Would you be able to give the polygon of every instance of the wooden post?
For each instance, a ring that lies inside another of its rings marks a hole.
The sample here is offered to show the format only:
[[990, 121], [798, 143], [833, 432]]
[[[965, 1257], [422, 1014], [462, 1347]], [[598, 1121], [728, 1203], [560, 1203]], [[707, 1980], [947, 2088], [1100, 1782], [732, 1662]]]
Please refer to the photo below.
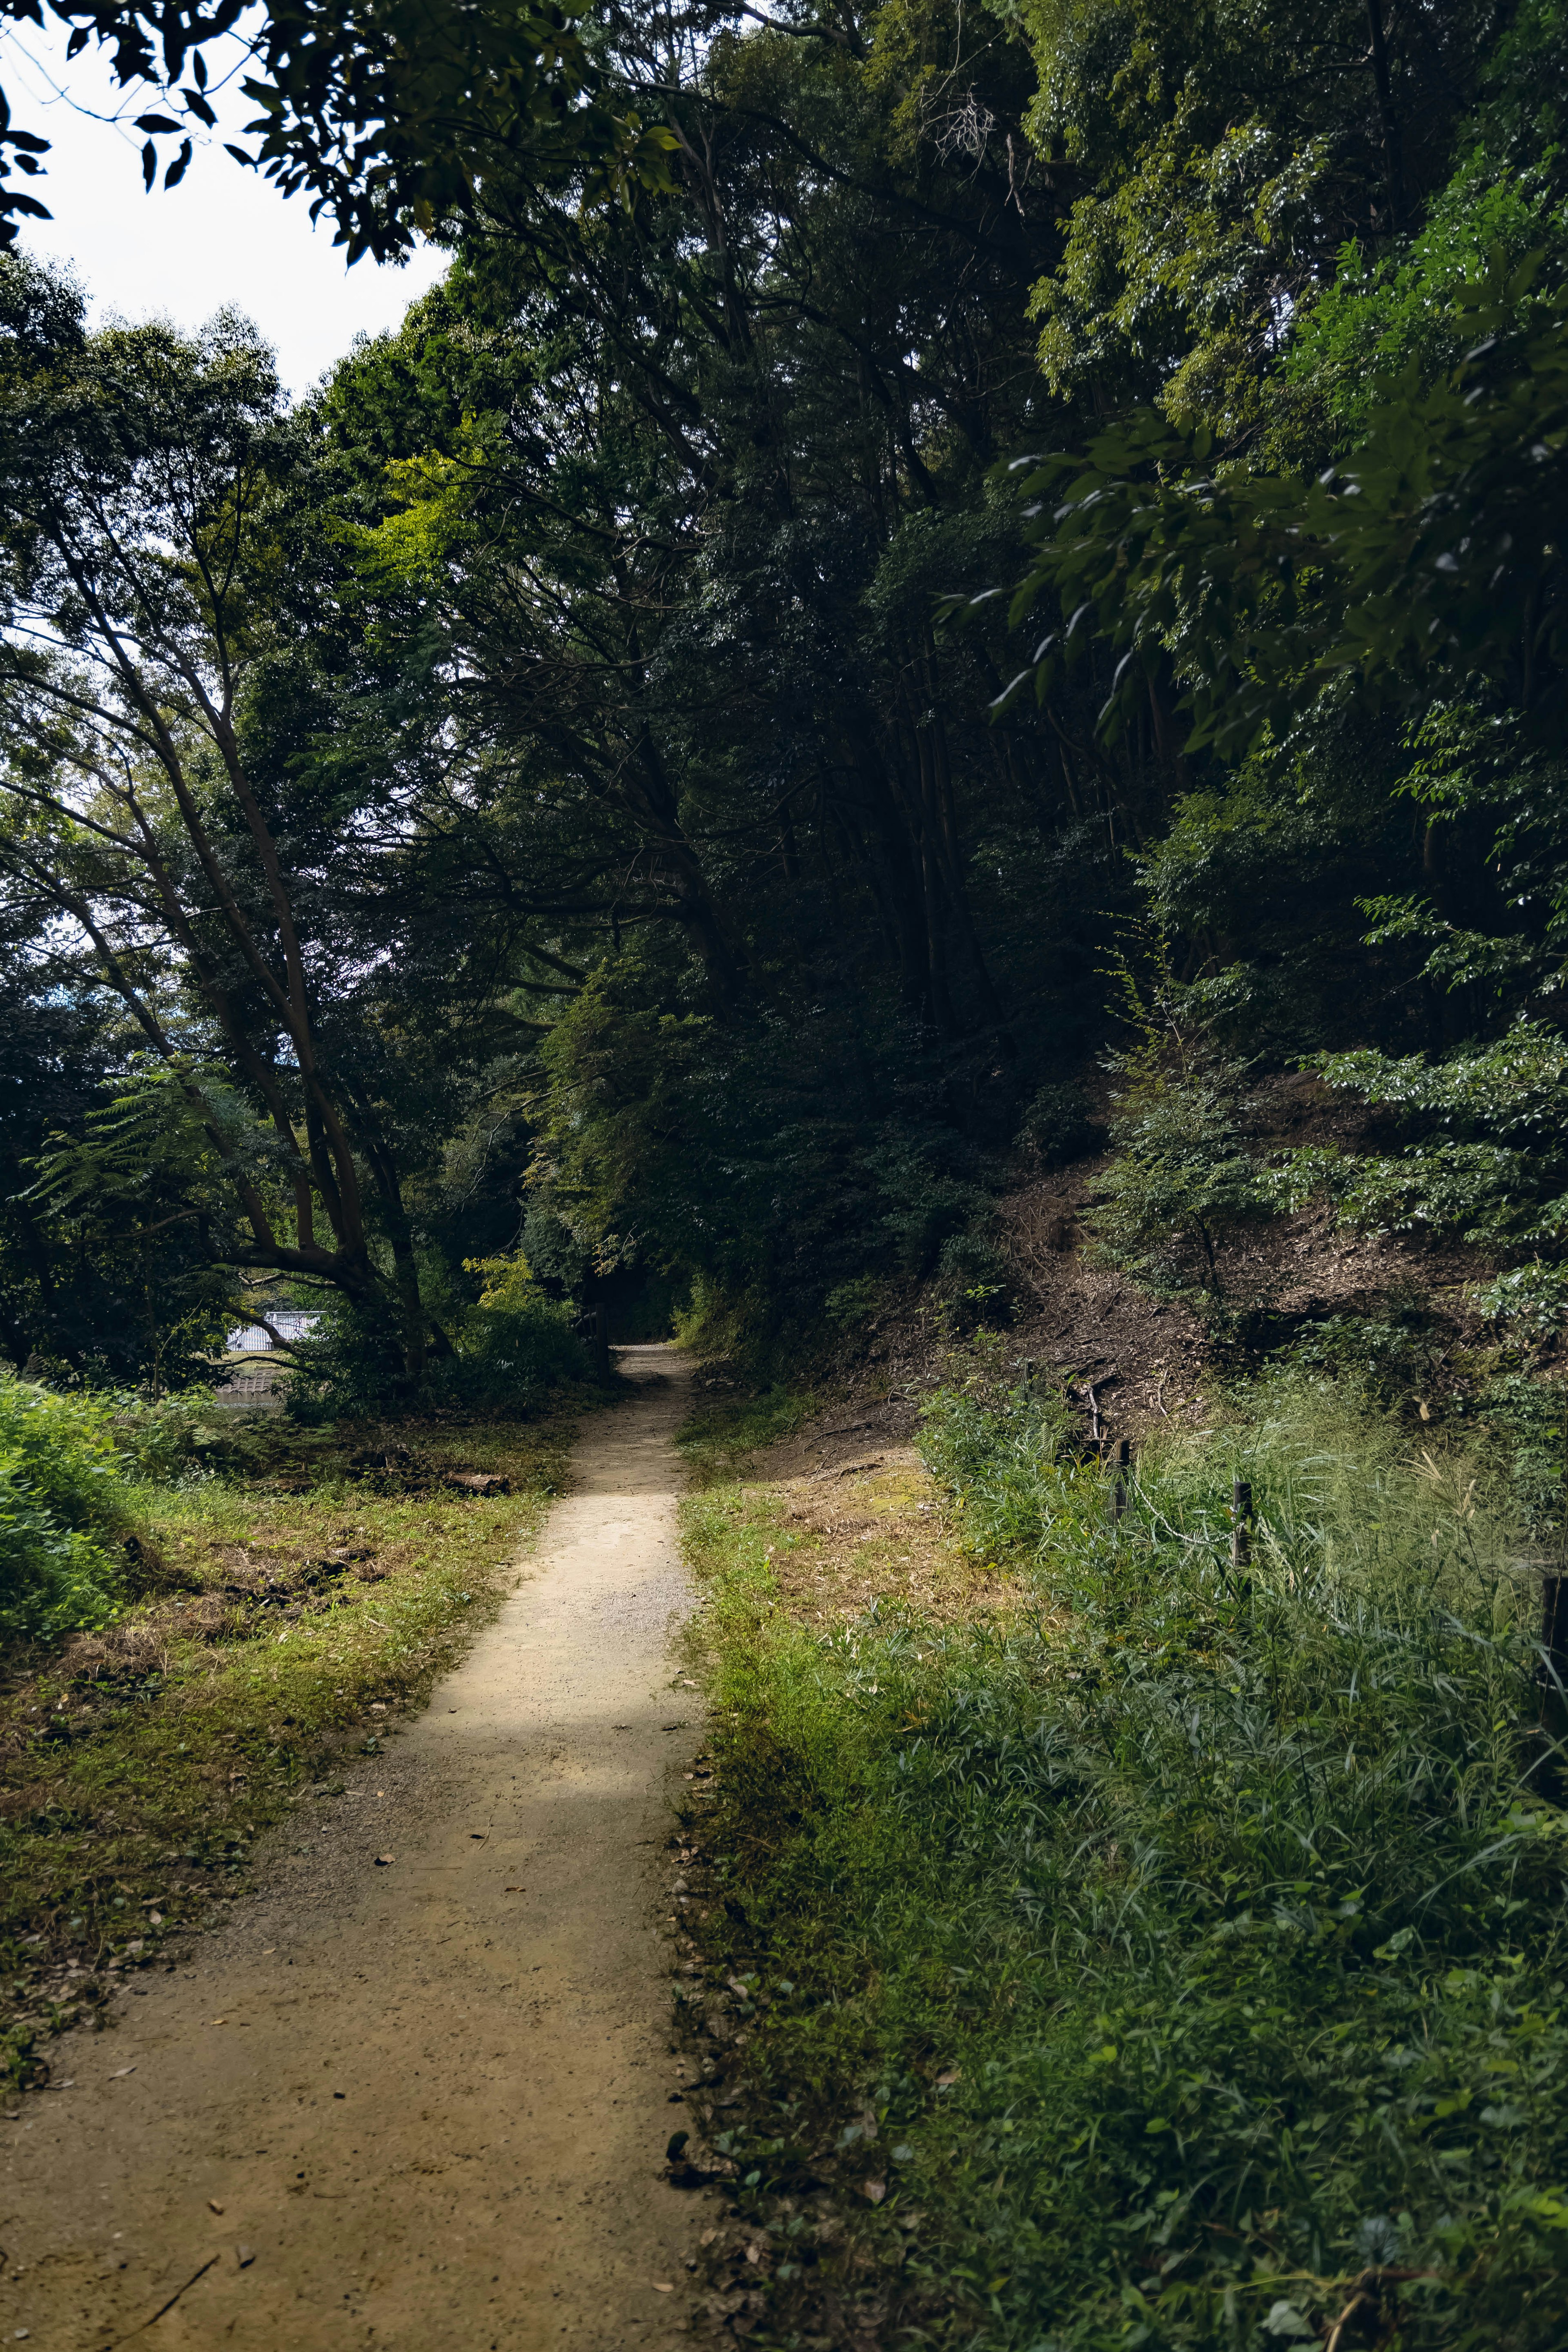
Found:
[[1540, 1691], [1539, 1735], [1540, 1755], [1531, 1775], [1540, 1794], [1560, 1803], [1567, 1774], [1564, 1746], [1568, 1739], [1568, 1568], [1563, 1565], [1563, 1528], [1568, 1528], [1568, 1464], [1565, 1460], [1559, 1502], [1558, 1564], [1544, 1567], [1542, 1580], [1541, 1657], [1535, 1671]]
[[1245, 1572], [1249, 1566], [1252, 1529], [1252, 1488], [1249, 1482], [1238, 1479], [1233, 1482], [1231, 1565], [1234, 1572]]
[[1563, 1781], [1563, 1759], [1560, 1751], [1568, 1726], [1568, 1710], [1564, 1704], [1564, 1692], [1568, 1687], [1568, 1574], [1549, 1571], [1542, 1579], [1542, 1646], [1543, 1654], [1537, 1675], [1541, 1686], [1540, 1732], [1542, 1752], [1533, 1778], [1541, 1793], [1556, 1800]]
[[1131, 1454], [1131, 1440], [1123, 1438], [1119, 1444], [1117, 1473], [1112, 1490], [1112, 1509], [1114, 1520], [1120, 1521], [1128, 1508]]

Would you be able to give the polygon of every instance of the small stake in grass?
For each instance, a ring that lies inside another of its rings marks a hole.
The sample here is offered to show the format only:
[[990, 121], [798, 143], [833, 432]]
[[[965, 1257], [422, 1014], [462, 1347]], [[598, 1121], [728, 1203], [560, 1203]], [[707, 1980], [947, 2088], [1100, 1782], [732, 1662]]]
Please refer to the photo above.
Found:
[[1127, 1510], [1130, 1497], [1129, 1489], [1131, 1457], [1131, 1440], [1124, 1438], [1120, 1441], [1117, 1475], [1112, 1488], [1112, 1516], [1119, 1523]]
[[1562, 1783], [1562, 1745], [1565, 1726], [1565, 1696], [1568, 1693], [1568, 1573], [1548, 1573], [1542, 1578], [1542, 1663], [1538, 1672], [1542, 1689], [1540, 1731], [1542, 1751], [1535, 1778], [1542, 1794], [1555, 1800]]
[[1231, 1563], [1233, 1574], [1244, 1578], [1250, 1565], [1253, 1508], [1252, 1488], [1249, 1482], [1238, 1479], [1233, 1481]]
[[[1542, 1574], [1542, 1597], [1541, 1658], [1535, 1673], [1541, 1694], [1538, 1731], [1542, 1749], [1532, 1775], [1540, 1793], [1552, 1801], [1559, 1799], [1563, 1781], [1563, 1744], [1568, 1727], [1568, 1571], [1560, 1566]], [[1568, 1519], [1568, 1466], [1564, 1467], [1563, 1518]]]

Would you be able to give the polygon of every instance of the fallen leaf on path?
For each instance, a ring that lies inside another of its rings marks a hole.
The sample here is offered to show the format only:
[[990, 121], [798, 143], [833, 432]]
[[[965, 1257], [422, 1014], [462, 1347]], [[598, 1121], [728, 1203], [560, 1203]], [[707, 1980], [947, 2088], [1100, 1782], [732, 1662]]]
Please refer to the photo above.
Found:
[[209, 2209], [213, 2213], [219, 2215], [223, 2214], [225, 2208], [223, 2204], [210, 2198], [207, 2201]]
[[219, 2017], [207, 2021], [211, 2026], [218, 2026], [226, 2024], [229, 2021], [226, 2017]]
[[237, 2266], [242, 2269], [250, 2265], [255, 2260], [255, 2249], [240, 2243], [236, 2249]]
[[109, 2079], [121, 2079], [132, 2074], [136, 2071], [136, 2065], [132, 2063], [115, 2071]]
[[378, 1854], [374, 1859], [376, 1866], [385, 1866], [394, 1863], [395, 1857], [390, 1853]]
[[525, 1887], [519, 1885], [510, 1885], [504, 1891], [509, 1894], [515, 1893], [521, 1893], [526, 1891]]
[[654, 2291], [661, 2293], [674, 2293], [673, 2283], [667, 2283], [654, 2282]]

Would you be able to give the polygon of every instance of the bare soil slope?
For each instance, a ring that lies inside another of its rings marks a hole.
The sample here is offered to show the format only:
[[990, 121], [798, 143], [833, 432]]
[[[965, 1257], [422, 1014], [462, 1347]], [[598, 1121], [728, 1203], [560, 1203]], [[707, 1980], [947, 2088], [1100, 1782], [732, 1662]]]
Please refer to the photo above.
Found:
[[674, 1431], [685, 1409], [684, 1365], [666, 1349], [624, 1349], [620, 1368], [646, 1383], [642, 1395], [590, 1423], [574, 1459], [573, 1493], [558, 1504], [500, 1618], [396, 1747], [345, 1774], [341, 1796], [303, 1805], [261, 1859], [262, 1893], [196, 1950], [195, 1967], [127, 1997], [117, 2032], [67, 2040], [49, 2091], [28, 2097], [9, 2122], [0, 2213], [0, 2331], [49, 2352], [102, 2352], [118, 2344], [303, 2352], [363, 2345], [405, 2352], [599, 2352], [684, 2340], [689, 2260], [706, 2201], [668, 2186], [661, 2161], [670, 2124], [668, 1976], [654, 1915], [658, 1865], [669, 1833], [668, 1784], [700, 1743], [695, 1696], [680, 1687], [669, 1638], [690, 1602], [676, 1551]]
[[[1189, 1299], [1160, 1297], [1095, 1255], [1083, 1212], [1100, 1194], [1107, 1160], [1098, 1154], [1017, 1181], [998, 1200], [995, 1237], [1013, 1280], [1009, 1314], [998, 1341], [1004, 1365], [1067, 1382], [1088, 1438], [1141, 1440], [1152, 1429], [1205, 1426], [1212, 1408], [1215, 1331]], [[1281, 1346], [1299, 1327], [1332, 1316], [1376, 1317], [1420, 1301], [1434, 1328], [1435, 1383], [1446, 1360], [1485, 1337], [1468, 1288], [1494, 1269], [1477, 1250], [1408, 1234], [1357, 1234], [1337, 1225], [1328, 1203], [1319, 1201], [1238, 1234], [1220, 1252], [1227, 1304], [1269, 1324], [1268, 1345]], [[828, 1404], [792, 1436], [753, 1455], [752, 1468], [769, 1478], [841, 1476], [905, 1462], [923, 1396], [950, 1372], [953, 1330], [930, 1286], [852, 1335]], [[1321, 1082], [1298, 1072], [1257, 1088], [1252, 1113], [1264, 1145], [1337, 1144], [1348, 1150], [1387, 1136], [1375, 1113], [1332, 1097]], [[731, 1386], [717, 1366], [698, 1376], [699, 1391]], [[1535, 1349], [1539, 1366], [1559, 1359], [1550, 1340]]]

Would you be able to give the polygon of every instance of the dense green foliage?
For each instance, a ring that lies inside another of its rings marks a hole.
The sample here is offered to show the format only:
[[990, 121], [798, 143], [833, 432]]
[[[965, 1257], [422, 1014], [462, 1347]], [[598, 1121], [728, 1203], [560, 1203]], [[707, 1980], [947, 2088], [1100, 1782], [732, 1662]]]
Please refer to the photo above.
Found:
[[62, 1396], [7, 1376], [0, 1381], [0, 1641], [51, 1634], [105, 1621], [122, 1596], [121, 1576], [110, 1555], [128, 1517], [127, 1465], [118, 1448], [110, 1404], [93, 1399]]
[[450, 1349], [426, 1367], [423, 1379], [413, 1393], [395, 1375], [397, 1350], [372, 1316], [347, 1301], [330, 1307], [309, 1335], [293, 1342], [289, 1354], [289, 1404], [297, 1419], [320, 1421], [374, 1414], [399, 1402], [501, 1413], [537, 1411], [553, 1387], [594, 1377], [589, 1350], [577, 1332], [575, 1309], [535, 1281], [526, 1258], [482, 1261], [468, 1269], [487, 1277], [477, 1299], [455, 1318]]
[[[707, 1935], [719, 1972], [745, 1986], [756, 2104], [719, 2146], [736, 2159], [742, 2203], [775, 2233], [777, 2333], [786, 2332], [803, 2258], [829, 2262], [789, 2202], [815, 2172], [878, 2183], [871, 2274], [889, 2323], [984, 2347], [1248, 2347], [1321, 2338], [1362, 2294], [1359, 2338], [1408, 2347], [1553, 2347], [1568, 2323], [1563, 2286], [1564, 1854], [1556, 1807], [1543, 1805], [1530, 1604], [1514, 1573], [1507, 1460], [1484, 1454], [1416, 1456], [1356, 1388], [1288, 1378], [1257, 1391], [1223, 1431], [1144, 1454], [1125, 1515], [1114, 1517], [1106, 1474], [1075, 1458], [1059, 1399], [998, 1388], [984, 1375], [934, 1398], [923, 1444], [974, 1548], [1024, 1571], [1009, 1617], [982, 1632], [886, 1609], [817, 1638], [772, 1607], [773, 1563], [799, 1541], [764, 1503], [726, 1492], [692, 1507], [696, 1550], [713, 1580], [720, 1811], [706, 1835], [725, 1899]], [[1247, 1575], [1230, 1569], [1231, 1480], [1251, 1480], [1258, 1522]]]
[[[1159, 1055], [1125, 1066], [1102, 1239], [1130, 1265], [1221, 1297], [1225, 1235], [1319, 1187], [1355, 1217], [1485, 1234], [1501, 1276], [1556, 1263], [1552, 1173], [1511, 1128], [1506, 1083], [1435, 1189], [1421, 1175], [1445, 1114], [1397, 1072], [1462, 1047], [1483, 1076], [1522, 1018], [1550, 1053], [1563, 892], [1556, 745], [1562, 525], [1563, 30], [1555, 0], [1390, 16], [1351, 0], [1219, 0], [1203, 10], [1070, 0], [968, 15], [941, 0], [886, 0], [851, 18], [619, 16], [560, 51], [607, 121], [661, 126], [667, 158], [606, 206], [589, 154], [497, 129], [459, 193], [431, 93], [463, 44], [500, 38], [499, 17], [426, 27], [441, 56], [374, 184], [388, 238], [423, 205], [455, 253], [447, 281], [292, 413], [243, 321], [89, 333], [73, 291], [18, 261], [5, 277], [7, 981], [59, 1111], [18, 1119], [1, 1289], [11, 1351], [87, 1379], [125, 1375], [93, 1326], [153, 1383], [194, 1376], [227, 1297], [337, 1295], [380, 1393], [454, 1360], [479, 1259], [518, 1247], [530, 1214], [567, 1236], [557, 1297], [700, 1301], [697, 1327], [760, 1351], [840, 1328], [851, 1285], [937, 1280], [958, 1318], [1006, 1307], [988, 1224], [1011, 1147], [1048, 1166], [1094, 1138], [1071, 1093], [1116, 1024], [1097, 964], [1141, 887], [1174, 982], [1227, 981], [1204, 1075]], [[1247, 1130], [1247, 1084], [1296, 1055], [1375, 1095], [1397, 1085], [1405, 1129], [1394, 1171], [1277, 1166]], [[1010, 634], [1005, 580], [1046, 616], [1041, 648]], [[531, 51], [510, 97], [526, 115], [548, 64]], [[135, 1284], [157, 1309], [110, 1313]]]

